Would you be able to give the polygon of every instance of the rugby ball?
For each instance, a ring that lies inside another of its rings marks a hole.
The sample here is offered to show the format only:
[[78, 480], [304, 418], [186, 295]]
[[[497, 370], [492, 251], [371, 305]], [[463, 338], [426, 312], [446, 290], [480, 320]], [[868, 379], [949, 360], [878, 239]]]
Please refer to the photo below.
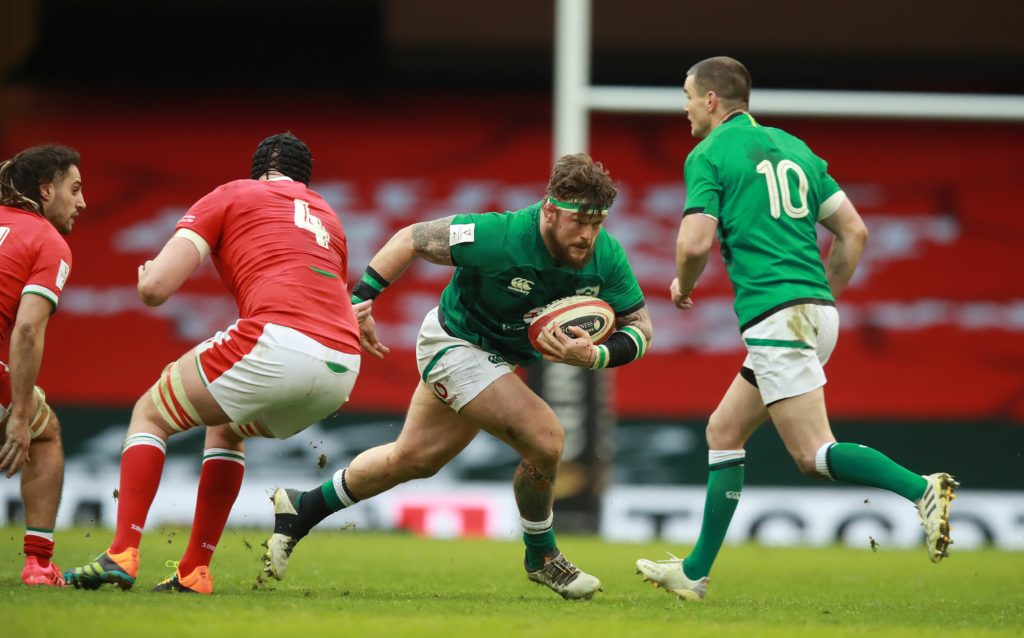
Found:
[[539, 340], [541, 332], [552, 323], [556, 323], [567, 336], [573, 336], [567, 329], [571, 326], [579, 327], [588, 333], [595, 344], [603, 343], [614, 330], [615, 324], [615, 314], [611, 306], [604, 301], [595, 297], [576, 295], [555, 300], [542, 308], [533, 319], [528, 330], [529, 339], [534, 348], [547, 355], [547, 351]]

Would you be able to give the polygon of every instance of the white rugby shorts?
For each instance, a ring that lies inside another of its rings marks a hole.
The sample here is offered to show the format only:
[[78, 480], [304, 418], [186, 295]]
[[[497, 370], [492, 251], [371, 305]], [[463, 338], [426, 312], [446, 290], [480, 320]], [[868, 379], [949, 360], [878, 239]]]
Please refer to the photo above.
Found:
[[285, 439], [339, 410], [348, 399], [358, 377], [360, 355], [336, 351], [289, 327], [248, 319], [242, 319], [198, 346], [195, 355], [202, 380], [221, 408], [232, 420], [231, 428], [242, 437], [258, 436]]
[[417, 366], [422, 379], [437, 398], [457, 412], [501, 376], [514, 372], [516, 366], [497, 354], [486, 351], [476, 345], [448, 334], [441, 326], [438, 316], [438, 309], [434, 308], [426, 315], [417, 338], [416, 350]]
[[745, 330], [742, 334], [748, 353], [742, 365], [754, 372], [764, 405], [809, 392], [825, 385], [826, 377], [823, 368], [836, 346], [839, 329], [839, 317], [836, 308], [830, 305], [802, 304], [784, 308]]

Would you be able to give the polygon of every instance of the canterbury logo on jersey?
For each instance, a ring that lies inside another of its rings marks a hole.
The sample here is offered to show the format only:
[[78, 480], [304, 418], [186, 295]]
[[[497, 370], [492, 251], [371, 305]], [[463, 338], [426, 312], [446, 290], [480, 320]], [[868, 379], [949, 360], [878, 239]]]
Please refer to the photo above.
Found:
[[600, 290], [600, 285], [593, 285], [591, 286], [586, 286], [582, 288], [577, 288], [576, 293], [577, 295], [590, 296], [597, 296]]
[[515, 292], [523, 294], [528, 294], [532, 289], [535, 284], [531, 281], [521, 277], [517, 277], [512, 279], [510, 283], [507, 287]]

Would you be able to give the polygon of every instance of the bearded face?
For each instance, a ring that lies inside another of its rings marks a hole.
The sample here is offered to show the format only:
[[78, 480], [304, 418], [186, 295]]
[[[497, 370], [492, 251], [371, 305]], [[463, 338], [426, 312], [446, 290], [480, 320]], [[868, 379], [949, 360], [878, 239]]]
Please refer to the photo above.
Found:
[[580, 270], [592, 259], [595, 242], [605, 219], [604, 215], [598, 215], [560, 210], [552, 206], [545, 213], [545, 219], [548, 223], [542, 225], [541, 231], [545, 244], [555, 260], [561, 265]]

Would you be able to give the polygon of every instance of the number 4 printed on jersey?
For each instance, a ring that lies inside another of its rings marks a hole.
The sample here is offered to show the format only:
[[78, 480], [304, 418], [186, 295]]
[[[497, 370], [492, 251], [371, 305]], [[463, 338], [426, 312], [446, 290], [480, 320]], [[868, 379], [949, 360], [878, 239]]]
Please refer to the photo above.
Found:
[[308, 202], [300, 199], [295, 199], [295, 213], [294, 222], [297, 227], [307, 230], [313, 233], [316, 239], [318, 245], [324, 248], [329, 248], [330, 236], [328, 232], [324, 227], [320, 219], [311, 213]]

